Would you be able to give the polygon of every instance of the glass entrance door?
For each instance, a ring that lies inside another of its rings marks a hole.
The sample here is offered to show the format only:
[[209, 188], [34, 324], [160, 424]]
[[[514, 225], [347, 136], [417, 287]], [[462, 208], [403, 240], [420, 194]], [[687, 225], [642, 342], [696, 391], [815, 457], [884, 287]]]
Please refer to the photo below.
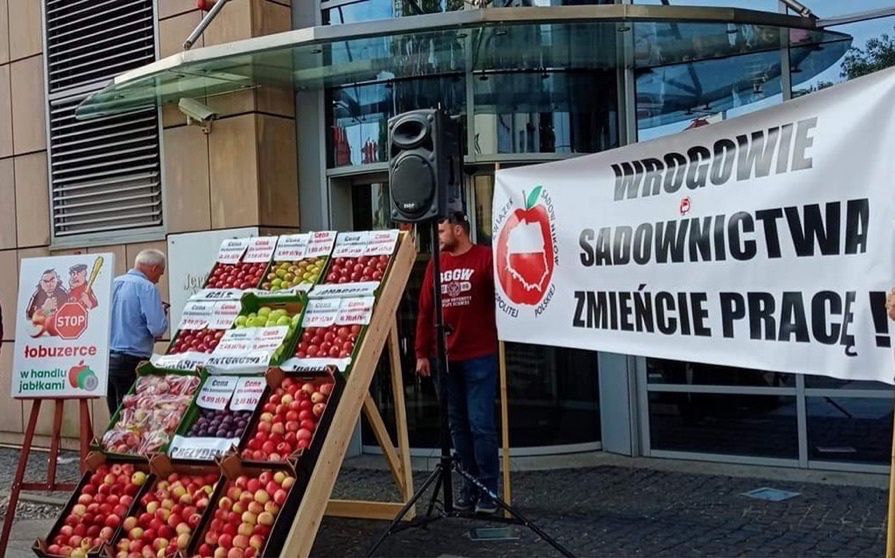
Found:
[[[509, 388], [510, 446], [522, 454], [579, 451], [599, 448], [600, 432], [597, 356], [595, 352], [512, 343], [506, 347]], [[418, 256], [397, 314], [402, 366], [411, 446], [419, 453], [427, 454], [438, 447], [438, 406], [433, 381], [416, 376], [414, 348], [417, 308], [423, 277], [430, 258], [428, 224], [416, 226]], [[387, 175], [381, 173], [331, 181], [333, 207], [342, 209], [332, 220], [343, 230], [364, 230], [394, 228], [398, 225], [390, 221]], [[492, 237], [490, 216], [494, 185], [494, 167], [490, 166], [467, 178], [466, 196], [474, 243], [490, 245]], [[379, 363], [371, 392], [390, 430], [394, 421], [388, 353], [384, 352]], [[365, 420], [362, 426], [362, 440], [366, 450], [376, 451], [376, 440]]]

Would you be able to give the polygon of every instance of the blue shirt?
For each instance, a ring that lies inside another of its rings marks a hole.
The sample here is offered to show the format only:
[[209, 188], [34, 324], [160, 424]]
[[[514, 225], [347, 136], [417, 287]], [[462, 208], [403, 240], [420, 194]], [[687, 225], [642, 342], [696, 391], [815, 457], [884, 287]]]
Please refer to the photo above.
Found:
[[167, 328], [168, 322], [157, 287], [142, 272], [132, 269], [127, 274], [114, 278], [111, 311], [111, 351], [124, 353], [140, 357], [148, 357], [152, 354], [155, 339], [162, 336]]

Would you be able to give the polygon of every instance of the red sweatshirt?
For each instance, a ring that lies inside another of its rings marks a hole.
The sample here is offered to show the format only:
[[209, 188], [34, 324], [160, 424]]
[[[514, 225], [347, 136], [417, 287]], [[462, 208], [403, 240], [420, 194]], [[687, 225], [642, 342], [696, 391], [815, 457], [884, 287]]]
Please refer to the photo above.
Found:
[[[447, 253], [441, 253], [442, 294], [442, 304], [447, 332], [447, 347], [449, 360], [456, 361], [472, 359], [494, 354], [497, 350], [497, 337], [495, 317], [495, 298], [492, 253], [487, 246], [474, 245], [471, 249], [458, 257]], [[417, 358], [429, 358], [435, 355], [433, 276], [433, 266], [431, 261], [427, 268], [420, 295], [415, 347]]]

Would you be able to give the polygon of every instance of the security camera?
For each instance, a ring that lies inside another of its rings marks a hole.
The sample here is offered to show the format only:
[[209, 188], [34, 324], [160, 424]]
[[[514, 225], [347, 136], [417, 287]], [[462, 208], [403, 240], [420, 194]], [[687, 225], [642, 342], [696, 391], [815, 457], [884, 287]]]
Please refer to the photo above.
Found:
[[209, 134], [211, 122], [218, 118], [219, 114], [205, 104], [190, 98], [181, 98], [178, 104], [178, 108], [187, 118], [187, 123], [190, 124], [194, 121], [201, 126], [204, 132]]

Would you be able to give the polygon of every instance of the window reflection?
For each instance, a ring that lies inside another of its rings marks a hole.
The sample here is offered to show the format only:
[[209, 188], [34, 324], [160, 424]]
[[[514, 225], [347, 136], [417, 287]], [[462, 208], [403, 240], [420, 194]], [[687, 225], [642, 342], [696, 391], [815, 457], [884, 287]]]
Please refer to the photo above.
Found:
[[807, 400], [807, 417], [808, 453], [809, 459], [821, 461], [854, 462], [888, 465], [891, 447], [893, 419], [892, 415], [893, 405], [891, 397], [874, 398], [810, 397]]
[[459, 114], [464, 104], [464, 87], [462, 75], [444, 77], [393, 81], [331, 89], [327, 93], [330, 106], [329, 166], [360, 165], [386, 161], [387, 121], [393, 116], [409, 110], [437, 107], [442, 102], [450, 114]]
[[526, 72], [477, 74], [474, 81], [475, 107], [474, 151], [478, 154], [513, 153], [591, 153], [618, 146], [617, 83], [615, 72], [610, 71], [596, 72]]
[[796, 397], [772, 395], [737, 395], [694, 393], [662, 393], [650, 392], [649, 397], [649, 414], [650, 442], [652, 450], [665, 450], [717, 454], [798, 459], [798, 443], [796, 405]]
[[368, 0], [366, 1], [343, 5], [323, 11], [324, 25], [332, 25], [386, 19], [425, 14], [449, 12], [463, 9], [464, 0]]
[[[847, 57], [840, 57], [831, 65], [818, 65], [822, 60], [819, 51], [827, 47], [825, 45], [790, 48], [792, 90], [793, 98], [817, 91], [855, 77], [858, 72], [849, 70], [851, 66], [847, 62]], [[867, 58], [866, 47], [867, 41], [887, 35], [891, 38], [895, 33], [895, 16], [839, 26], [831, 28], [838, 32], [845, 33], [853, 37], [851, 52], [861, 58]], [[877, 0], [861, 0], [849, 5], [847, 10], [831, 6], [829, 2], [820, 2], [816, 9], [825, 9], [837, 16], [841, 11], [851, 12], [892, 6], [890, 0], [886, 0], [887, 6], [881, 6]], [[859, 53], [856, 49], [864, 51]]]
[[646, 358], [648, 384], [704, 385], [758, 387], [782, 387], [795, 388], [795, 374], [741, 368], [711, 364], [694, 363], [654, 358]]

